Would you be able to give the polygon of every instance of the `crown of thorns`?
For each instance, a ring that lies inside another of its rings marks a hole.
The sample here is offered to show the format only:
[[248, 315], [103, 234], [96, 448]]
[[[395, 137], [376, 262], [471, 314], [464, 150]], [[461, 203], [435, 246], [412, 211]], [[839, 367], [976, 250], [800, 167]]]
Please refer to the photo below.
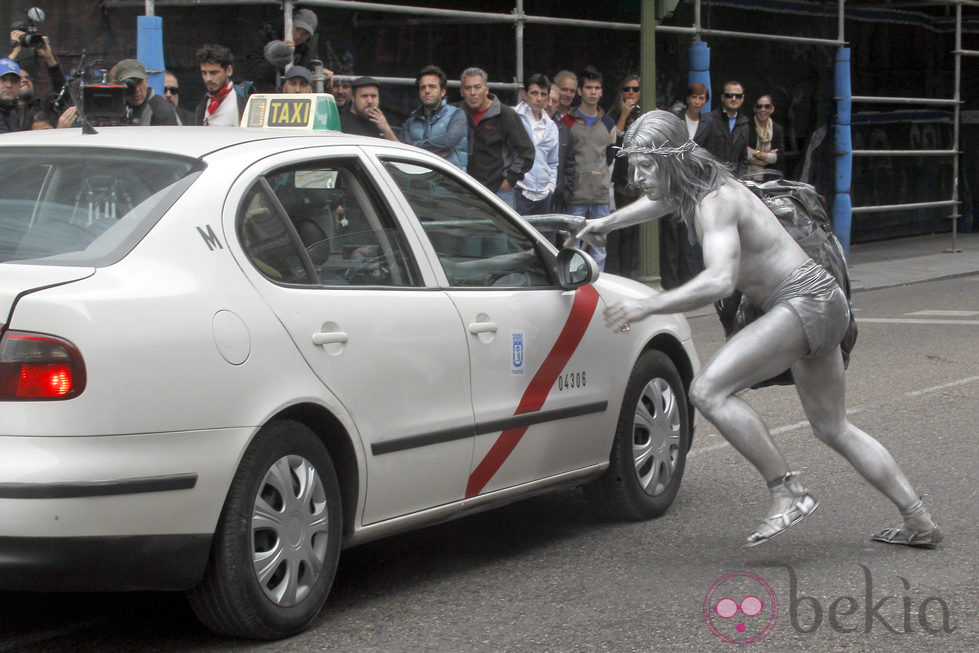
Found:
[[699, 147], [693, 140], [688, 140], [678, 147], [669, 147], [665, 144], [657, 147], [641, 146], [636, 146], [621, 148], [617, 154], [618, 157], [627, 156], [632, 154], [670, 156], [677, 156], [681, 158], [684, 154], [693, 150]]

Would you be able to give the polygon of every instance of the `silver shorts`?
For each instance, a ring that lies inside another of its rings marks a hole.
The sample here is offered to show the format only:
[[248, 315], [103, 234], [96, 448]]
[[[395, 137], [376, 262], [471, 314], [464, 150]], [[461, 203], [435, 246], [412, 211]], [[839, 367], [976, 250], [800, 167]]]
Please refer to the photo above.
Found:
[[773, 291], [762, 307], [766, 313], [776, 306], [784, 303], [792, 309], [801, 320], [810, 351], [804, 358], [818, 358], [831, 351], [839, 345], [849, 326], [849, 305], [845, 295], [836, 280], [822, 267], [810, 259], [795, 270]]

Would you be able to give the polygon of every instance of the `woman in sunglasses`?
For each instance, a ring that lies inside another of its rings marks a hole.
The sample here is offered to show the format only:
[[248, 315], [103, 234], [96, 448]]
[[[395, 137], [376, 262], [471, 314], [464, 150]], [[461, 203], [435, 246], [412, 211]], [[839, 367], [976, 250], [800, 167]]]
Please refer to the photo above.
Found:
[[749, 172], [756, 172], [767, 167], [771, 167], [784, 172], [783, 158], [780, 154], [784, 147], [784, 133], [782, 127], [773, 121], [774, 106], [771, 95], [762, 95], [756, 101], [754, 108], [754, 119], [749, 126], [749, 138], [747, 150]]

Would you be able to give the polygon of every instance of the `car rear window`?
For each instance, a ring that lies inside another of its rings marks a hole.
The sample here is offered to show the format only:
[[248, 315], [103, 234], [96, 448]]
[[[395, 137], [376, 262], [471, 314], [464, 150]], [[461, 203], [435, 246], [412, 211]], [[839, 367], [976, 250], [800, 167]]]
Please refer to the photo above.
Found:
[[203, 167], [200, 160], [152, 152], [110, 149], [60, 147], [56, 148], [0, 147], [0, 258], [0, 262], [21, 261], [55, 265], [108, 265], [120, 259], [140, 240], [192, 182]]

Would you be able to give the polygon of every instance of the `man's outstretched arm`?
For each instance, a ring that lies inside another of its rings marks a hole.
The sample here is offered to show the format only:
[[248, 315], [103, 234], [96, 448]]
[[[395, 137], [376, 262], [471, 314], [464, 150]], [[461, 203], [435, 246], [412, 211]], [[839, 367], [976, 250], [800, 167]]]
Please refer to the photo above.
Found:
[[669, 200], [650, 200], [647, 196], [642, 196], [627, 206], [617, 210], [606, 217], [588, 220], [587, 225], [570, 240], [582, 240], [591, 245], [604, 246], [604, 238], [594, 238], [598, 236], [603, 236], [610, 231], [623, 228], [668, 215], [676, 211], [676, 204]]
[[627, 322], [638, 320], [655, 313], [672, 313], [688, 311], [704, 306], [731, 294], [736, 286], [739, 269], [741, 252], [736, 211], [730, 210], [728, 201], [720, 198], [716, 192], [702, 203], [698, 219], [701, 227], [705, 269], [686, 283], [674, 289], [643, 299], [626, 299], [607, 308], [605, 312], [606, 324], [611, 328], [621, 328]]

